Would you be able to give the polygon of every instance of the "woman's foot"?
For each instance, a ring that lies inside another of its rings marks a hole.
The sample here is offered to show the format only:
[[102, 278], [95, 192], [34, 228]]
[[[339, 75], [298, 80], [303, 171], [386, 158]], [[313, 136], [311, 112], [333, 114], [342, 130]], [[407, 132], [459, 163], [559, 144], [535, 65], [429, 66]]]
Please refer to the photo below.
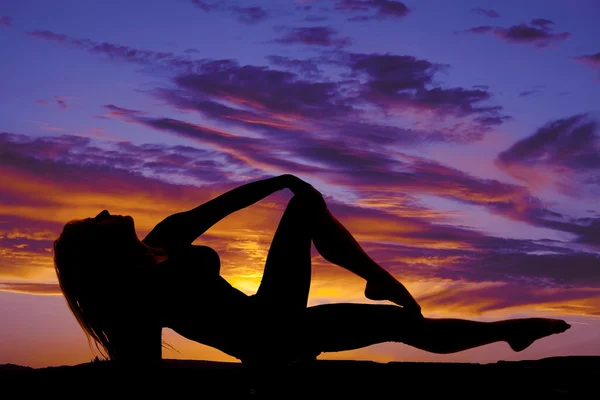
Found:
[[421, 308], [403, 285], [390, 276], [390, 280], [386, 282], [382, 280], [380, 281], [368, 281], [365, 288], [364, 294], [369, 300], [381, 301], [385, 300], [390, 301], [408, 310], [414, 311], [420, 314], [421, 312]]
[[572, 326], [562, 320], [557, 319], [535, 318], [525, 318], [527, 319], [522, 319], [507, 321], [511, 325], [509, 329], [509, 339], [506, 341], [515, 352], [519, 352], [524, 350], [537, 340], [554, 334], [562, 333], [569, 329]]

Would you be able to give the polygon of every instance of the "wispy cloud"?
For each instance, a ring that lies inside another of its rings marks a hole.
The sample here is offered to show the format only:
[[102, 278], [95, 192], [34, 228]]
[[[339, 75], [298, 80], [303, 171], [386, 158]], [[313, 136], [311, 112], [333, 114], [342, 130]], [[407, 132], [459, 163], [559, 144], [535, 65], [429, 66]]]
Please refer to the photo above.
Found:
[[[122, 119], [185, 138], [224, 154], [249, 169], [262, 170], [271, 174], [288, 172], [317, 177], [360, 193], [403, 191], [426, 193], [484, 207], [488, 211], [509, 219], [573, 234], [583, 243], [595, 243], [596, 227], [588, 221], [572, 219], [549, 210], [545, 204], [531, 195], [526, 188], [490, 180], [476, 178], [450, 167], [390, 150], [397, 144], [407, 145], [432, 141], [456, 141], [462, 139], [438, 132], [383, 124], [364, 117], [364, 108], [376, 106], [386, 113], [409, 109], [432, 112], [444, 117], [469, 118], [480, 125], [479, 135], [488, 127], [509, 118], [501, 113], [501, 107], [489, 104], [491, 94], [484, 86], [472, 89], [440, 87], [434, 83], [434, 75], [448, 66], [408, 56], [337, 52], [319, 60], [351, 72], [346, 80], [338, 82], [317, 77], [309, 78], [293, 72], [240, 64], [232, 60], [210, 60], [190, 61], [194, 66], [191, 72], [180, 73], [181, 69], [173, 68], [175, 88], [157, 88], [151, 94], [178, 109], [197, 112], [208, 120], [200, 124], [172, 118], [156, 118], [113, 105], [107, 106], [105, 116]], [[120, 58], [120, 61], [137, 62], [135, 58]], [[304, 68], [314, 61], [302, 59]], [[482, 136], [466, 136], [468, 140], [476, 140]], [[536, 21], [536, 25], [548, 25], [546, 21]], [[270, 151], [272, 147], [280, 149], [276, 154]], [[340, 134], [346, 139], [340, 143]]]
[[412, 10], [402, 2], [393, 0], [334, 0], [334, 10], [347, 13], [351, 15], [348, 19], [350, 21], [362, 21], [388, 19], [401, 19], [407, 16]]
[[473, 13], [484, 16], [490, 18], [499, 18], [502, 16], [496, 11], [491, 9], [477, 8], [473, 8], [472, 11]]
[[588, 64], [592, 66], [599, 67], [600, 67], [600, 52], [598, 52], [598, 53], [580, 56], [579, 57], [575, 57], [574, 59], [585, 64]]
[[509, 117], [501, 114], [502, 107], [484, 104], [493, 97], [490, 92], [484, 89], [444, 88], [434, 84], [434, 75], [448, 66], [409, 56], [402, 56], [387, 54], [349, 54], [348, 61], [350, 68], [357, 74], [365, 76], [367, 80], [362, 88], [362, 96], [385, 109], [401, 106], [421, 110], [432, 111], [441, 115], [452, 115], [460, 117], [472, 116], [483, 125], [499, 125]]
[[549, 20], [541, 18], [530, 20], [530, 24], [520, 24], [507, 27], [502, 27], [486, 25], [471, 28], [455, 33], [482, 34], [492, 34], [502, 40], [510, 43], [523, 44], [532, 44], [536, 47], [543, 48], [556, 44], [567, 39], [572, 35], [568, 32], [553, 32], [554, 23]]
[[0, 27], [11, 27], [12, 25], [12, 18], [9, 16], [3, 16], [1, 17], [0, 18]]
[[[566, 308], [566, 301], [595, 305], [599, 283], [589, 278], [598, 262], [599, 221], [563, 215], [531, 193], [528, 187], [480, 177], [442, 163], [409, 154], [411, 146], [437, 142], [471, 142], [481, 139], [487, 131], [510, 118], [496, 102], [489, 86], [452, 87], [439, 83], [439, 75], [450, 70], [448, 65], [406, 55], [349, 52], [331, 45], [338, 37], [334, 30], [315, 31], [290, 28], [284, 32], [291, 43], [312, 44], [313, 57], [303, 59], [280, 55], [268, 57], [271, 67], [243, 64], [231, 59], [192, 59], [195, 52], [163, 53], [80, 39], [43, 31], [32, 36], [81, 49], [117, 61], [160, 68], [171, 80], [144, 92], [167, 107], [194, 117], [155, 115], [134, 105], [117, 103], [104, 105], [100, 116], [136, 124], [190, 141], [190, 148], [121, 142], [101, 145], [86, 138], [60, 137], [38, 142], [18, 136], [4, 136], [9, 150], [6, 167], [17, 181], [34, 181], [35, 192], [55, 194], [36, 198], [36, 202], [49, 202], [57, 221], [75, 213], [92, 213], [97, 206], [128, 208], [140, 215], [140, 226], [147, 230], [159, 219], [158, 210], [140, 206], [140, 198], [162, 198], [161, 215], [198, 203], [246, 180], [290, 172], [350, 195], [354, 204], [328, 198], [332, 211], [349, 227], [366, 249], [398, 276], [412, 283], [424, 278], [452, 289], [455, 297], [429, 292], [428, 305], [462, 305], [458, 293], [478, 299], [469, 310], [473, 312], [551, 303], [550, 288], [582, 287], [580, 293], [555, 295], [553, 306]], [[230, 223], [209, 233], [202, 239], [227, 255], [224, 272], [239, 286], [250, 291], [256, 287], [272, 233], [286, 201], [281, 196], [254, 210], [262, 220], [241, 216], [240, 227]], [[455, 224], [451, 214], [423, 206], [421, 195], [450, 200], [508, 220], [569, 234], [573, 241], [520, 240], [493, 236]], [[21, 214], [35, 210], [24, 202], [28, 192], [5, 183], [11, 210]], [[64, 188], [88, 201], [78, 207], [55, 200], [59, 196], [49, 187]], [[512, 302], [503, 301], [497, 287], [524, 292]], [[422, 125], [430, 120], [456, 121], [457, 129], [445, 123], [442, 130]], [[551, 26], [548, 20], [533, 20], [529, 26], [549, 33]], [[475, 282], [490, 289], [475, 293], [466, 286]], [[241, 240], [240, 228], [256, 233], [252, 239]], [[367, 2], [344, 2], [346, 6], [366, 7]], [[526, 156], [507, 157], [512, 166]], [[351, 11], [371, 15], [374, 7]], [[324, 75], [324, 69], [336, 69], [340, 74]], [[29, 244], [23, 238], [9, 246]], [[406, 123], [407, 112], [416, 122]]]
[[233, 14], [236, 15], [238, 21], [248, 24], [255, 24], [267, 20], [270, 16], [270, 12], [265, 9], [265, 8], [257, 6], [247, 7], [241, 7], [237, 6], [230, 9]]
[[88, 52], [93, 54], [104, 55], [110, 60], [145, 65], [152, 65], [153, 67], [172, 68], [194, 68], [195, 62], [187, 55], [179, 55], [169, 52], [159, 52], [148, 50], [142, 50], [105, 42], [98, 42], [83, 38], [73, 38], [66, 35], [44, 30], [28, 31], [28, 35], [34, 38], [58, 43], [83, 49]]
[[340, 37], [335, 30], [330, 27], [322, 26], [314, 26], [312, 27], [299, 27], [293, 28], [279, 27], [277, 31], [283, 31], [283, 35], [281, 37], [274, 39], [274, 42], [282, 44], [302, 44], [311, 46], [334, 47], [343, 47], [349, 45], [352, 41], [346, 37]]
[[62, 110], [65, 110], [69, 108], [69, 104], [67, 103], [68, 99], [67, 97], [59, 96], [53, 96], [52, 100], [41, 99], [37, 99], [34, 103], [41, 105], [48, 105], [53, 104]]
[[600, 171], [600, 135], [597, 121], [584, 114], [548, 122], [531, 135], [519, 141], [498, 155], [497, 164], [507, 172], [531, 185], [540, 185], [549, 184], [554, 185], [567, 195], [578, 196], [578, 192], [573, 185], [576, 180], [580, 183], [597, 184], [593, 179]]
[[228, 3], [224, 1], [213, 1], [191, 0], [192, 4], [203, 11], [208, 13], [213, 12], [225, 12], [235, 17], [239, 22], [252, 25], [270, 19], [271, 15], [271, 12], [265, 8], [260, 6], [242, 6]]
[[62, 293], [58, 284], [56, 283], [11, 282], [0, 282], [0, 291], [19, 293], [39, 295], [61, 295]]
[[[367, 151], [350, 153], [336, 152], [332, 144], [315, 142], [315, 148], [302, 147], [291, 153], [295, 157], [302, 155], [329, 164], [313, 173], [365, 195], [353, 205], [330, 199], [330, 208], [350, 229], [367, 251], [396, 275], [410, 282], [426, 279], [452, 288], [453, 297], [431, 289], [423, 294], [424, 301], [431, 307], [459, 306], [463, 302], [458, 293], [471, 294], [481, 303], [473, 302], [469, 312], [525, 306], [553, 301], [557, 304], [589, 304], [595, 300], [600, 283], [591, 278], [599, 260], [596, 254], [579, 252], [549, 243], [493, 237], [474, 230], [442, 223], [444, 216], [421, 206], [409, 197], [392, 194], [424, 191], [466, 200], [482, 205], [513, 198], [524, 189], [499, 182], [481, 180], [439, 164], [406, 156], [402, 165], [404, 172], [384, 173], [384, 169], [395, 169], [394, 161]], [[246, 178], [232, 176], [228, 167], [237, 162], [244, 169], [243, 159], [256, 152], [258, 160], [288, 158], [268, 150], [268, 143], [237, 138], [222, 132], [210, 131], [174, 120], [154, 119], [135, 112], [126, 115], [148, 125], [182, 134], [203, 137], [206, 143], [229, 143], [240, 152], [240, 157], [226, 158], [226, 154], [192, 147], [153, 144], [135, 145], [129, 142], [109, 143], [68, 135], [39, 138], [4, 133], [0, 136], [2, 152], [0, 168], [7, 178], [0, 186], [3, 192], [1, 218], [7, 229], [0, 233], [2, 290], [36, 293], [55, 293], [55, 285], [37, 285], [52, 278], [51, 242], [65, 222], [72, 218], [94, 215], [101, 208], [134, 215], [137, 229], [143, 233], [170, 213], [190, 208], [243, 182]], [[285, 206], [286, 197], [278, 195], [226, 221], [208, 232], [202, 240], [223, 254], [224, 273], [233, 283], [249, 291], [256, 289], [273, 231]], [[498, 290], [503, 285], [523, 291], [508, 303]], [[552, 296], [551, 292], [574, 285], [588, 288]], [[468, 286], [469, 282], [486, 283], [476, 297]], [[265, 175], [258, 170], [247, 169], [257, 179]], [[252, 242], [248, 243], [247, 232], [254, 232]], [[321, 278], [329, 279], [332, 269]], [[181, 178], [196, 178], [193, 183]], [[314, 171], [303, 171], [308, 176]]]
[[[320, 121], [325, 117], [346, 117], [346, 122], [340, 124], [340, 120], [323, 121], [328, 125], [337, 125], [337, 130], [354, 128], [359, 123], [385, 127], [388, 131], [400, 133], [408, 131], [365, 120], [372, 118], [381, 121], [398, 112], [432, 113], [438, 117], [461, 119], [470, 127], [454, 131], [446, 126], [444, 134], [435, 127], [428, 127], [426, 134], [417, 134], [422, 139], [452, 141], [471, 141], [480, 139], [487, 130], [510, 118], [502, 113], [502, 107], [492, 104], [492, 94], [485, 89], [447, 88], [435, 83], [434, 75], [448, 66], [408, 56], [385, 54], [348, 53], [339, 51], [312, 59], [293, 61], [297, 65], [301, 61], [305, 70], [311, 64], [328, 64], [350, 71], [350, 79], [334, 80], [325, 78], [317, 74], [308, 74], [249, 65], [241, 65], [233, 60], [191, 59], [188, 54], [184, 56], [174, 54], [140, 50], [108, 43], [95, 43], [85, 39], [74, 39], [47, 31], [35, 31], [32, 36], [79, 47], [92, 53], [105, 55], [114, 61], [127, 62], [161, 68], [174, 74], [174, 81], [181, 90], [179, 97], [184, 96], [196, 103], [207, 104], [206, 97], [214, 102], [216, 98], [228, 102], [245, 101], [244, 107], [258, 108], [258, 112], [285, 113], [285, 118], [292, 118], [298, 115]], [[377, 106], [382, 112], [372, 116], [363, 111]], [[318, 40], [328, 43], [328, 37], [317, 36]], [[260, 90], [265, 84], [269, 86], [269, 92]], [[437, 119], [423, 118], [429, 122]], [[288, 61], [287, 66], [294, 68]]]
[[[594, 69], [600, 71], [600, 52], [592, 54], [584, 55], [572, 58], [576, 61], [588, 66], [589, 67]], [[600, 80], [600, 74], [597, 79]]]

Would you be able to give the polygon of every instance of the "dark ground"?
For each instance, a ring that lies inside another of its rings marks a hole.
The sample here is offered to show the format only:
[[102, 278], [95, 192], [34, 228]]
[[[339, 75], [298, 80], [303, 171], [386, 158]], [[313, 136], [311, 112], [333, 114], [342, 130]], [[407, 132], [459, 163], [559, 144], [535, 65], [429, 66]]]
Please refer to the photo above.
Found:
[[184, 360], [164, 360], [164, 366], [157, 370], [141, 370], [131, 371], [113, 368], [109, 362], [99, 362], [68, 366], [36, 369], [11, 365], [0, 365], [0, 386], [4, 393], [12, 386], [22, 394], [58, 394], [64, 397], [100, 397], [113, 396], [119, 398], [124, 394], [181, 396], [199, 398], [253, 398], [268, 397], [279, 398], [366, 397], [370, 399], [430, 398], [434, 397], [455, 398], [494, 398], [510, 396], [514, 398], [577, 398], [600, 399], [600, 357], [586, 356], [548, 358], [534, 361], [500, 362], [492, 364], [394, 362], [385, 364], [365, 361], [337, 361], [319, 360], [305, 365], [261, 373], [253, 372], [240, 364]]

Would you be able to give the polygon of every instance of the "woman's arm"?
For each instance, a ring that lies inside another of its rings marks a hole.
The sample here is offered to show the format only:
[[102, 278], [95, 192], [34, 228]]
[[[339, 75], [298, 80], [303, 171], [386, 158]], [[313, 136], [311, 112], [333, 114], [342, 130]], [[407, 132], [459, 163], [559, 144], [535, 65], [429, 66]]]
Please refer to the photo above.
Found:
[[225, 217], [232, 213], [247, 207], [253, 204], [277, 191], [287, 188], [291, 188], [298, 179], [292, 175], [286, 174], [242, 185], [190, 210], [173, 214], [167, 217], [157, 225], [146, 237], [143, 242], [150, 246], [166, 248], [172, 246], [189, 245], [211, 227]]

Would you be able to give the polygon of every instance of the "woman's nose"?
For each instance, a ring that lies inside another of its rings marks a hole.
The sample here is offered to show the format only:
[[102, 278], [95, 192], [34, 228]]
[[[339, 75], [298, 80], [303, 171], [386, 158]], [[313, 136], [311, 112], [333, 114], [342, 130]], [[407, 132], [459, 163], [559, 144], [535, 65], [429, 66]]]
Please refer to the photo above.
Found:
[[110, 216], [110, 214], [107, 210], [103, 210], [94, 218], [96, 219], [100, 219], [105, 218], [109, 216]]

